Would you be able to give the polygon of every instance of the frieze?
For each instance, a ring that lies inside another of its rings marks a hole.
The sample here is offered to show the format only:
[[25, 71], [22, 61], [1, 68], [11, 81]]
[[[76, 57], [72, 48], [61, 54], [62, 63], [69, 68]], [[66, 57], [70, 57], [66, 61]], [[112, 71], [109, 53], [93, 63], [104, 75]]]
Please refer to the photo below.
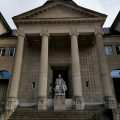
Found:
[[50, 19], [30, 19], [16, 20], [16, 24], [18, 25], [19, 24], [63, 24], [63, 23], [65, 24], [69, 24], [73, 23], [71, 24], [76, 23], [90, 23], [97, 22], [95, 23], [99, 22], [103, 22], [104, 20], [105, 19], [93, 18], [87, 18], [87, 19], [85, 18], [75, 19], [76, 18], [72, 19], [68, 18], [70, 19], [52, 19], [48, 18]]

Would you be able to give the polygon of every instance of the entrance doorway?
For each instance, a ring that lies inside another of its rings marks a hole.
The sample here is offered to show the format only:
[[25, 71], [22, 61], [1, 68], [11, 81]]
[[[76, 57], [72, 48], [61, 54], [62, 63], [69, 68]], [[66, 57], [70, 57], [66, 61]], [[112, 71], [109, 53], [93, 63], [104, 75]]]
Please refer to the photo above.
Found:
[[52, 96], [53, 98], [55, 94], [54, 90], [55, 86], [55, 82], [58, 77], [59, 73], [61, 76], [65, 82], [67, 86], [66, 96], [64, 97], [69, 98], [70, 98], [71, 95], [70, 90], [70, 84], [71, 84], [69, 79], [68, 70], [69, 72], [69, 67], [60, 67], [56, 66], [58, 67], [52, 67], [53, 71], [53, 76], [52, 89], [53, 87], [52, 92]]

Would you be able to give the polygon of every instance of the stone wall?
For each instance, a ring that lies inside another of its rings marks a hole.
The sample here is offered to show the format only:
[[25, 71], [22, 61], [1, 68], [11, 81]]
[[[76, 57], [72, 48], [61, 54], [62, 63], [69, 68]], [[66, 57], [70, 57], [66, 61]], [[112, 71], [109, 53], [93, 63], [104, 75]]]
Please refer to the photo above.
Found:
[[[82, 78], [83, 90], [85, 101], [85, 102], [90, 104], [98, 103], [102, 103], [103, 101], [102, 86], [101, 82], [103, 82], [100, 80], [99, 67], [97, 53], [96, 48], [95, 46], [91, 46], [91, 47], [80, 49], [80, 56], [81, 70]], [[20, 85], [19, 92], [19, 99], [21, 103], [27, 103], [25, 102], [32, 103], [36, 102], [37, 98], [37, 83], [39, 78], [40, 58], [40, 47], [36, 47], [36, 46], [33, 47], [28, 45], [28, 43], [26, 43], [24, 47], [25, 48], [24, 51], [23, 63], [22, 68]], [[49, 50], [49, 59], [48, 78], [48, 91], [49, 89], [49, 85], [51, 80], [52, 82], [52, 71], [51, 67], [54, 66], [68, 66], [69, 68], [69, 80], [71, 77], [70, 73], [71, 69], [71, 59], [70, 50], [66, 50], [66, 52], [63, 48], [63, 50]], [[32, 82], [35, 82], [36, 86], [33, 90], [32, 86]], [[72, 90], [71, 91], [72, 93]]]
[[100, 103], [98, 104], [103, 103], [103, 95], [102, 86], [102, 82], [100, 78], [99, 66], [97, 52], [96, 46], [92, 46], [94, 47], [90, 47], [86, 49], [86, 48], [81, 49], [80, 52], [80, 58], [81, 68], [82, 80], [83, 90], [85, 102], [91, 104], [98, 103]]
[[[28, 43], [25, 43], [24, 50], [23, 62], [22, 66], [21, 77], [20, 81], [19, 94], [19, 101], [23, 103], [25, 102], [32, 103], [36, 101], [37, 93], [37, 82], [39, 78], [39, 74], [40, 62], [40, 48], [35, 46], [36, 47], [31, 46], [30, 47]], [[32, 88], [32, 83], [35, 82], [36, 86], [35, 88]]]

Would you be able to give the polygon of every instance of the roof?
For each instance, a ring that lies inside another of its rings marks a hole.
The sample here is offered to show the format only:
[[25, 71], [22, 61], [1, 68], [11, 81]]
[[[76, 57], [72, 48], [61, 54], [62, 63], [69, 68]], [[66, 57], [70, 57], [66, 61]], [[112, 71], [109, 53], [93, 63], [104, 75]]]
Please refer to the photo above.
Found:
[[64, 3], [64, 5], [67, 5], [74, 6], [74, 8], [76, 8], [78, 10], [82, 9], [82, 11], [86, 11], [86, 13], [91, 13], [91, 15], [95, 15], [103, 17], [106, 19], [107, 15], [97, 12], [96, 11], [85, 8], [78, 5], [73, 1], [71, 0], [50, 0], [46, 1], [42, 6], [36, 8], [24, 13], [18, 15], [13, 17], [14, 22], [16, 23], [16, 19], [25, 18], [30, 16], [31, 14], [31, 16], [37, 14], [37, 12], [38, 12], [44, 8], [45, 8], [55, 3], [60, 3], [58, 4], [62, 3], [60, 4]]
[[7, 30], [7, 31], [11, 31], [11, 29], [7, 22], [3, 16], [1, 12], [0, 13], [0, 19]]
[[11, 37], [17, 37], [17, 30], [11, 30], [6, 33], [1, 34], [0, 37], [4, 38]]
[[118, 14], [115, 19], [113, 23], [110, 28], [103, 28], [104, 35], [120, 35], [120, 28], [117, 29], [118, 25], [119, 27], [120, 21], [120, 12], [119, 10]]
[[116, 35], [114, 36], [120, 36], [120, 32], [114, 31], [110, 29], [112, 28], [103, 28], [104, 36], [110, 35], [112, 36]]
[[2, 22], [2, 23], [6, 29], [8, 31], [2, 34], [0, 34], [0, 37], [15, 37], [16, 35], [15, 36], [16, 30], [12, 30], [3, 16], [1, 12], [0, 13], [0, 19]]
[[118, 33], [116, 32], [120, 33], [120, 29], [118, 30], [116, 29], [118, 25], [119, 23], [120, 25], [120, 10], [114, 21], [110, 29], [113, 33], [114, 32]]

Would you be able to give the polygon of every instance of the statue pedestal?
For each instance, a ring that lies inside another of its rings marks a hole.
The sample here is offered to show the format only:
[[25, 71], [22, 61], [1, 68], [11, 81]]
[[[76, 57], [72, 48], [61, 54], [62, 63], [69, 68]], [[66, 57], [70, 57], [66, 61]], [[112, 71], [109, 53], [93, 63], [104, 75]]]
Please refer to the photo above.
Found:
[[65, 96], [55, 96], [54, 101], [54, 111], [61, 111], [65, 110]]

